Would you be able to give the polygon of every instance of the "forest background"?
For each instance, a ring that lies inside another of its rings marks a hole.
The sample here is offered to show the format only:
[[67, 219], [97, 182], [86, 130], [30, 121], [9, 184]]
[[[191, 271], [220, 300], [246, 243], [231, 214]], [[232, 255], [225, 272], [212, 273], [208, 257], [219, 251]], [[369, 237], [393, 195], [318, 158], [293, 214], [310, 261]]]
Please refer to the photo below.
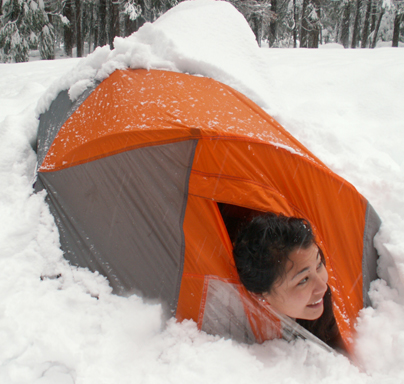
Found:
[[[96, 47], [108, 44], [113, 48], [113, 41], [116, 36], [126, 37], [136, 31], [146, 22], [152, 22], [168, 10], [178, 4], [179, 0], [0, 0], [0, 62], [27, 62], [34, 51], [43, 59], [54, 59], [55, 55], [71, 57], [81, 57], [93, 51]], [[266, 45], [270, 47], [317, 48], [322, 44], [337, 43], [346, 48], [374, 48], [378, 45], [387, 45], [395, 47], [404, 42], [404, 0], [228, 0], [244, 15], [255, 35], [259, 45]]]

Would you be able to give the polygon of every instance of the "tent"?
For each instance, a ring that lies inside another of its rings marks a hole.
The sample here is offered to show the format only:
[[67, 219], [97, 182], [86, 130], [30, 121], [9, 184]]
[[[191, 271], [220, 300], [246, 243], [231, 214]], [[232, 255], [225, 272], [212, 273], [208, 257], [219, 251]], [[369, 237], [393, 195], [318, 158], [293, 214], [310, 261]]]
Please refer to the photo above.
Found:
[[103, 81], [90, 87], [74, 102], [70, 100], [67, 91], [62, 91], [40, 118], [37, 147], [38, 167], [36, 190], [47, 189], [46, 198], [59, 230], [61, 245], [65, 256], [72, 264], [99, 272], [108, 278], [114, 292], [121, 295], [140, 294], [144, 297], [161, 301], [168, 314], [180, 320], [193, 319], [201, 329], [247, 342], [262, 341], [279, 335], [283, 331], [269, 326], [270, 316], [261, 316], [248, 294], [240, 285], [232, 256], [232, 241], [238, 226], [258, 212], [273, 212], [307, 218], [313, 226], [317, 242], [324, 252], [334, 303], [334, 313], [342, 336], [349, 349], [359, 310], [369, 304], [368, 290], [370, 282], [376, 278], [377, 255], [372, 240], [380, 225], [379, 218], [367, 200], [348, 182], [335, 174], [259, 107], [243, 95], [228, 86], [209, 78], [159, 70], [127, 69], [116, 71]]

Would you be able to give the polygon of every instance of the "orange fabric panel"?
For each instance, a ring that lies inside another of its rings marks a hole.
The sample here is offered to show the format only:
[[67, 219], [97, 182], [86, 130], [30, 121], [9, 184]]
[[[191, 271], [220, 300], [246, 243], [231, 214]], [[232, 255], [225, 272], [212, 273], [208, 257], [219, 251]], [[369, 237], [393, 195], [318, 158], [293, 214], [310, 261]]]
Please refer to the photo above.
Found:
[[[41, 172], [56, 171], [92, 161], [122, 152], [147, 146], [161, 145], [192, 139], [192, 133], [177, 129], [173, 129], [165, 131], [158, 129], [154, 131], [153, 141], [150, 140], [150, 134], [142, 131], [131, 131], [118, 134], [111, 134], [96, 138], [77, 146], [66, 152], [61, 151], [56, 147], [62, 143], [55, 140], [55, 148], [52, 144], [52, 146], [39, 170]], [[60, 140], [59, 135], [56, 139]]]
[[[272, 212], [283, 213], [289, 216], [296, 216], [297, 212], [290, 207], [285, 197], [275, 190], [264, 185], [237, 178], [224, 176], [219, 178], [215, 175], [195, 171], [191, 173], [189, 188], [189, 194], [195, 196], [204, 197], [211, 196], [215, 201], [232, 204], [240, 206], [246, 206], [245, 196], [249, 196], [248, 203], [248, 208], [264, 212], [270, 207]], [[220, 185], [218, 182], [220, 179]]]
[[232, 137], [236, 139], [247, 138], [251, 141], [272, 142], [276, 145], [289, 147], [302, 154], [302, 146], [274, 120], [255, 104], [237, 91], [212, 79], [165, 71], [137, 69], [133, 70], [116, 70], [96, 88], [64, 124], [56, 136], [40, 169], [41, 172], [52, 171], [80, 164], [127, 150], [137, 148], [141, 146], [162, 144], [174, 141], [192, 139], [203, 137]]
[[181, 283], [181, 287], [177, 306], [176, 315], [177, 320], [180, 321], [187, 319], [191, 319], [197, 323], [199, 321], [201, 305], [203, 296], [204, 284], [204, 276], [198, 275], [193, 275], [183, 274]]
[[227, 279], [231, 281], [238, 281], [238, 277], [232, 256], [232, 247], [225, 227], [216, 203], [210, 200], [189, 196], [183, 225], [185, 238], [185, 249], [183, 273], [176, 315], [178, 320], [189, 318], [197, 322], [201, 315], [201, 307], [203, 296], [204, 281], [205, 275], [212, 275]]
[[312, 224], [326, 258], [329, 275], [329, 283], [333, 292], [335, 311], [335, 315], [343, 338], [347, 343], [352, 337], [355, 321], [359, 311], [363, 307], [362, 284], [362, 267], [363, 233], [365, 225], [366, 201], [350, 184], [330, 171], [321, 164], [317, 164], [304, 156], [298, 156], [285, 149], [263, 144], [237, 141], [225, 139], [219, 140], [202, 139], [198, 143], [189, 185], [189, 193], [219, 201], [265, 211], [283, 212], [286, 216], [292, 214], [308, 219]]
[[232, 247], [227, 232], [216, 203], [213, 201], [192, 196], [189, 196], [183, 225], [185, 238], [185, 258], [183, 272], [184, 274], [205, 275], [214, 275], [222, 278], [233, 279], [238, 279], [237, 273], [232, 255]]

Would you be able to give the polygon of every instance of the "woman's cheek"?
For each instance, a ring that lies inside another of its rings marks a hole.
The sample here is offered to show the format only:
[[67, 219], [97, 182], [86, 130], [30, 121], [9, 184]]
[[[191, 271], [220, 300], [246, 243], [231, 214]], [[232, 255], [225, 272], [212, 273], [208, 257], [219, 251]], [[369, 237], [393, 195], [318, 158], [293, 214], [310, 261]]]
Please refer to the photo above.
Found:
[[325, 267], [323, 268], [324, 272], [324, 280], [323, 280], [326, 284], [328, 281], [328, 273]]
[[300, 303], [300, 304], [306, 301], [306, 297], [309, 296], [308, 292], [309, 290], [307, 286], [303, 288], [298, 286], [297, 286], [292, 295], [293, 299], [296, 303]]

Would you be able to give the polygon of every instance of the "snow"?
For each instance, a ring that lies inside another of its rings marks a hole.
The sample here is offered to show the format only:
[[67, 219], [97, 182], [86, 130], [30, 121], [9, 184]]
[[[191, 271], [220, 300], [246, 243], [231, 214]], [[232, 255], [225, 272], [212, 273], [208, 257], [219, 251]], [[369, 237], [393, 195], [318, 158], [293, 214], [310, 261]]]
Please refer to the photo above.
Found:
[[[60, 384], [121, 383], [355, 383], [404, 383], [404, 214], [404, 155], [403, 150], [404, 50], [388, 48], [369, 50], [322, 49], [318, 50], [258, 49], [245, 22], [228, 3], [198, 0], [191, 3], [182, 3], [153, 24], [147, 24], [137, 33], [126, 39], [118, 39], [115, 50], [100, 48], [88, 58], [0, 65], [0, 338], [0, 383]], [[384, 280], [375, 281], [371, 289], [373, 307], [363, 310], [358, 321], [357, 355], [355, 361], [320, 350], [314, 345], [301, 341], [289, 344], [280, 339], [260, 345], [248, 346], [200, 333], [193, 322], [178, 323], [161, 321], [161, 309], [158, 304], [143, 302], [137, 295], [126, 298], [113, 295], [103, 276], [69, 266], [61, 256], [57, 229], [41, 194], [32, 195], [32, 184], [37, 158], [32, 148], [35, 141], [38, 113], [44, 111], [61, 89], [70, 89], [71, 98], [77, 97], [91, 81], [104, 78], [115, 69], [127, 66], [168, 69], [213, 77], [241, 91], [258, 103], [335, 172], [349, 180], [373, 205], [383, 220], [382, 228], [375, 241], [380, 255], [380, 273]]]

